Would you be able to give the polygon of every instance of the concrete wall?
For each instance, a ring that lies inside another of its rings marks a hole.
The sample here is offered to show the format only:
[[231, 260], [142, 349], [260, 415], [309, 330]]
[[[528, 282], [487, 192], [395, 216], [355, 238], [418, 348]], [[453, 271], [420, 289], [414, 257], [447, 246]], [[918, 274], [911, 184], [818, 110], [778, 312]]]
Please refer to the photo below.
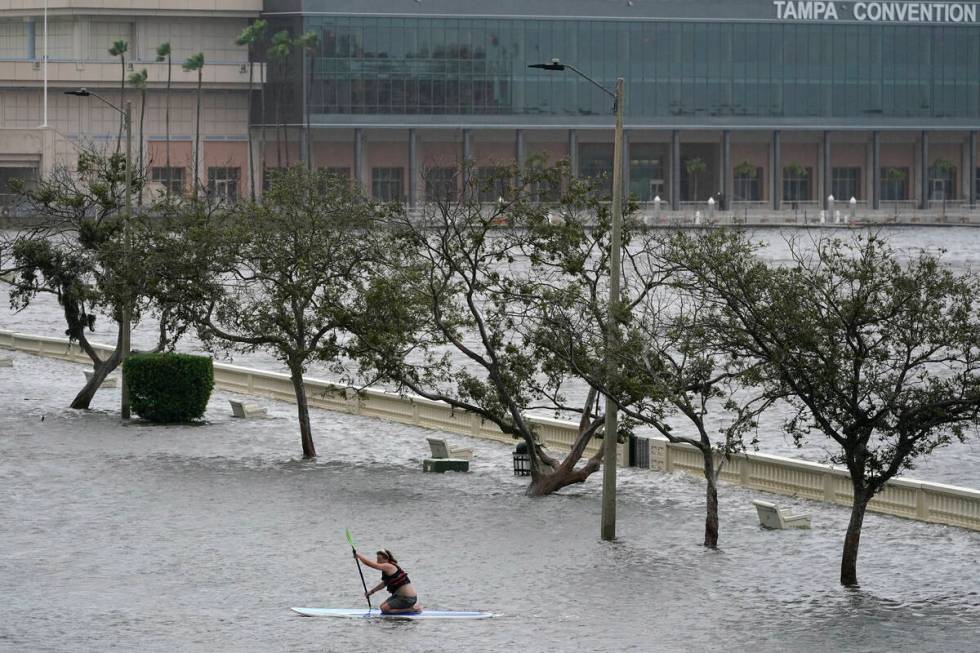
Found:
[[[306, 379], [311, 406], [377, 418], [512, 444], [514, 440], [477, 416], [420, 398], [410, 398], [377, 390], [367, 390], [359, 395], [337, 384], [315, 379]], [[725, 464], [721, 477], [726, 482], [769, 493], [801, 497], [848, 506], [851, 502], [851, 487], [846, 471], [821, 464], [764, 454], [739, 454]], [[870, 511], [980, 531], [980, 490], [905, 479], [895, 479], [869, 504]], [[287, 402], [295, 401], [289, 375], [215, 363], [215, 386], [229, 391], [268, 397]], [[692, 447], [671, 444], [661, 438], [649, 439], [651, 468], [667, 472], [682, 472], [703, 478], [702, 454]], [[66, 340], [0, 331], [0, 348], [13, 349], [75, 362], [88, 362], [87, 356]], [[577, 427], [574, 423], [542, 418], [531, 418], [548, 447], [567, 452], [575, 440]], [[618, 464], [625, 464], [626, 446], [619, 445]], [[589, 456], [597, 450], [595, 440], [585, 452]], [[111, 348], [99, 346], [105, 352]]]

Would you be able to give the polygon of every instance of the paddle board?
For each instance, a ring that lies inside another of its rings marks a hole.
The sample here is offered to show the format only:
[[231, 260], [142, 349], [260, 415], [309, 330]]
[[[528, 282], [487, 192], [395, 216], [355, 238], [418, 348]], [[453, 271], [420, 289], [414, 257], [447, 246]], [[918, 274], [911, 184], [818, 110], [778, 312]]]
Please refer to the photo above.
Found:
[[291, 610], [303, 616], [318, 617], [367, 618], [387, 618], [416, 620], [437, 619], [485, 619], [495, 616], [491, 613], [476, 611], [445, 611], [425, 610], [419, 613], [383, 614], [378, 609], [366, 610], [362, 608], [314, 608], [292, 607]]

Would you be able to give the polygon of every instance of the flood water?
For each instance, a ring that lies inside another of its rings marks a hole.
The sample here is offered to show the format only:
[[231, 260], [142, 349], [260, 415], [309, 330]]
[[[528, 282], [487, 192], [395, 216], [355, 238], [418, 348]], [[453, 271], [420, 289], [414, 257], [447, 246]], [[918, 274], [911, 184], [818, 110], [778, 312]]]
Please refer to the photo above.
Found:
[[[943, 259], [955, 272], [980, 271], [980, 229], [969, 227], [913, 227], [882, 230], [878, 233], [889, 240], [900, 254], [913, 254], [923, 249], [935, 253], [945, 250]], [[917, 462], [916, 468], [904, 475], [916, 479], [980, 489], [980, 434], [971, 432], [967, 441], [940, 448]], [[759, 439], [758, 450], [765, 453], [801, 458], [825, 463], [838, 448], [828, 439], [815, 434], [799, 448], [783, 431], [782, 425], [792, 412], [786, 404], [777, 404], [759, 418], [759, 430], [751, 435]], [[0, 328], [53, 337], [64, 337], [64, 318], [54, 296], [40, 295], [29, 308], [19, 313], [11, 312], [0, 283]], [[747, 232], [752, 239], [766, 245], [761, 254], [768, 259], [782, 263], [790, 262], [789, 240], [794, 239], [804, 249], [817, 237], [835, 237], [846, 238], [869, 231], [831, 228], [801, 229], [756, 228]], [[244, 354], [220, 354], [220, 360], [262, 369], [284, 372], [284, 366], [266, 351]], [[154, 347], [159, 329], [151, 318], [134, 328], [133, 341], [136, 348]], [[96, 342], [111, 343], [115, 341], [114, 325], [107, 319], [100, 319], [89, 338]], [[584, 384], [573, 384], [562, 390], [571, 401], [583, 401], [587, 393]], [[201, 349], [200, 343], [189, 333], [178, 346], [182, 351], [195, 352]], [[333, 378], [328, 370], [313, 363], [309, 376], [328, 379]], [[683, 418], [668, 420], [679, 433], [690, 428]], [[718, 423], [720, 415], [713, 413], [708, 416], [709, 427]]]
[[[866, 519], [859, 566], [860, 590], [843, 590], [837, 583], [840, 548], [848, 516], [844, 508], [779, 497], [779, 504], [813, 514], [813, 530], [772, 532], [760, 529], [750, 500], [767, 496], [724, 485], [721, 490], [721, 550], [702, 549], [703, 484], [687, 476], [621, 469], [617, 542], [607, 544], [599, 539], [600, 478], [550, 497], [530, 500], [522, 495], [524, 481], [511, 475], [510, 447], [452, 435], [450, 441], [476, 450], [469, 474], [422, 474], [426, 430], [348, 415], [313, 411], [314, 433], [320, 456], [313, 462], [302, 461], [292, 405], [259, 400], [271, 409], [268, 419], [232, 421], [225, 393], [215, 392], [203, 426], [162, 427], [119, 422], [117, 390], [101, 390], [90, 412], [64, 409], [79, 386], [83, 367], [8, 351], [15, 365], [0, 371], [0, 651], [551, 651], [977, 651], [980, 628], [980, 533], [875, 515]], [[289, 612], [289, 606], [356, 607], [363, 603], [359, 579], [343, 533], [347, 526], [363, 551], [390, 547], [411, 575], [425, 606], [434, 609], [482, 609], [498, 614], [493, 620], [465, 622], [401, 622], [303, 618]]]

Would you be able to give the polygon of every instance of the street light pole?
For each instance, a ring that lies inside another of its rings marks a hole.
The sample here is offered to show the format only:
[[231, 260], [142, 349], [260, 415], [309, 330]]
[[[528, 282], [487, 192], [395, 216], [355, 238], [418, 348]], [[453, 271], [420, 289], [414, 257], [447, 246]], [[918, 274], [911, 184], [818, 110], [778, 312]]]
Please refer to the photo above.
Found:
[[[620, 299], [623, 186], [623, 120], [625, 100], [624, 78], [620, 77], [616, 80], [615, 91], [611, 91], [572, 65], [562, 63], [555, 57], [549, 64], [532, 64], [527, 67], [551, 71], [571, 70], [614, 98], [615, 125], [614, 140], [610, 248], [610, 271], [607, 319], [605, 364], [608, 390], [616, 375], [618, 368], [614, 354], [619, 338], [616, 316]], [[616, 531], [617, 456], [618, 411], [616, 403], [607, 391], [605, 405], [605, 417], [603, 433], [603, 481], [601, 527], [601, 539], [608, 541], [614, 540]]]
[[[125, 111], [103, 97], [84, 88], [73, 91], [65, 91], [64, 94], [79, 97], [95, 97], [121, 115], [123, 119], [126, 133], [125, 188], [125, 203], [123, 217], [124, 238], [127, 252], [131, 251], [131, 234], [130, 225], [132, 210], [132, 101], [125, 102]], [[124, 366], [131, 350], [131, 299], [128, 288], [120, 310], [120, 348], [122, 352], [122, 359], [120, 363], [122, 380], [121, 389], [121, 418], [130, 419], [130, 407], [128, 385], [126, 381]]]
[[[131, 343], [131, 299], [128, 288], [121, 309], [121, 326], [120, 344], [122, 351], [121, 370], [121, 418], [130, 420], [130, 407], [128, 383], [125, 373], [125, 363], [130, 353]], [[124, 224], [123, 225], [127, 251], [131, 251], [131, 238], [130, 225], [132, 206], [132, 101], [126, 101], [124, 114], [126, 137], [125, 202]]]
[[[615, 360], [615, 350], [619, 339], [616, 317], [620, 298], [622, 209], [623, 181], [623, 133], [624, 79], [620, 77], [616, 79], [615, 101], [616, 116], [614, 140], [610, 248], [610, 271], [606, 342], [606, 357], [607, 383], [611, 383], [617, 372], [617, 364]], [[601, 536], [603, 540], [612, 541], [616, 535], [617, 456], [618, 406], [608, 393], [605, 404]]]

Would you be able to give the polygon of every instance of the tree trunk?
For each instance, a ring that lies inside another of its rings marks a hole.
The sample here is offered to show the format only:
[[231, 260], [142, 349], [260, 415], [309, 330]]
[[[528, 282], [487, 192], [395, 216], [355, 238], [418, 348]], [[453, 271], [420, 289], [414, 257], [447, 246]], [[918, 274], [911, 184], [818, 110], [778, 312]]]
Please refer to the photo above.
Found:
[[310, 459], [316, 457], [316, 453], [311, 430], [307, 398], [301, 369], [297, 366], [291, 366], [291, 380], [293, 385], [296, 398], [298, 419], [300, 424], [301, 440], [304, 458]]
[[168, 74], [167, 78], [165, 116], [166, 142], [166, 167], [167, 171], [166, 176], [167, 183], [166, 194], [169, 197], [171, 190], [172, 178], [171, 157], [170, 140], [171, 142], [170, 121], [170, 102], [172, 71], [172, 57], [168, 54], [167, 65]]
[[842, 585], [854, 587], [858, 586], [856, 568], [863, 521], [870, 498], [855, 488], [850, 520], [845, 538], [841, 563], [841, 575], [840, 580]]
[[249, 71], [248, 100], [247, 105], [247, 116], [248, 154], [250, 193], [251, 201], [254, 203], [256, 199], [255, 178], [255, 172], [253, 138], [251, 111], [251, 104], [253, 97], [253, 87], [254, 65], [253, 56], [250, 52]]
[[201, 99], [203, 72], [203, 65], [198, 71], [197, 103], [196, 110], [196, 125], [195, 136], [194, 159], [194, 172], [195, 178], [194, 183], [195, 195], [195, 199], [199, 199], [200, 177], [199, 160], [201, 121]]
[[118, 365], [117, 357], [114, 354], [109, 360], [99, 363], [93, 364], [93, 374], [91, 378], [78, 393], [70, 404], [70, 408], [75, 409], [89, 409], [91, 402], [98, 390], [101, 384], [105, 379]]
[[710, 548], [717, 548], [719, 528], [717, 484], [717, 477], [714, 465], [713, 454], [710, 447], [701, 451], [703, 458], [704, 471], [706, 482], [706, 514], [704, 540], [704, 546]]
[[581, 457], [580, 453], [572, 452], [556, 467], [547, 469], [540, 459], [535, 461], [536, 454], [532, 454], [532, 481], [526, 490], [525, 494], [532, 497], [545, 496], [557, 491], [564, 487], [586, 481], [588, 477], [599, 470], [602, 457], [602, 448], [582, 466], [576, 469], [575, 465]]
[[[144, 86], [141, 95], [140, 125], [139, 130], [139, 169], [140, 175], [144, 175], [145, 171], [144, 166], [144, 125], [145, 115], [146, 91]], [[138, 199], [138, 207], [142, 208], [144, 195], [143, 193], [145, 184], [141, 182]]]

